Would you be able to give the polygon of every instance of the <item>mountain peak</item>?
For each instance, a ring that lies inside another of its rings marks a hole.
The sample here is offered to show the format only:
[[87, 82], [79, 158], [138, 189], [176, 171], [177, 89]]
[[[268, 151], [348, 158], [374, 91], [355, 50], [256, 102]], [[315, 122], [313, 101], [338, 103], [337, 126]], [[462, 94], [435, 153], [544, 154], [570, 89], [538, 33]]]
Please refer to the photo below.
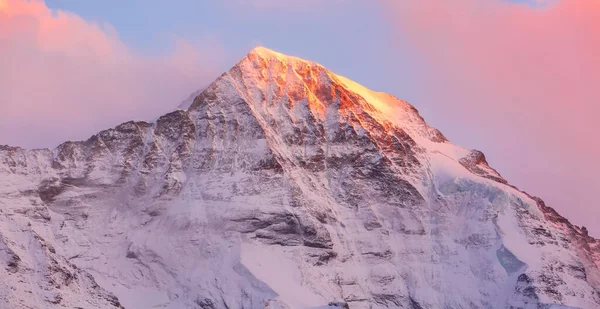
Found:
[[245, 61], [249, 60], [254, 63], [263, 61], [264, 62], [270, 62], [274, 61], [280, 63], [285, 63], [288, 67], [292, 66], [293, 67], [304, 66], [325, 68], [322, 65], [314, 61], [312, 61], [295, 56], [285, 54], [262, 46], [257, 46], [251, 50], [245, 58], [240, 61], [240, 63], [244, 63]]
[[248, 56], [257, 56], [261, 58], [274, 59], [281, 60], [279, 61], [287, 60], [291, 60], [314, 63], [314, 62], [299, 58], [294, 56], [288, 55], [285, 54], [262, 46], [258, 46], [254, 48], [248, 53]]
[[248, 53], [250, 54], [269, 55], [284, 55], [271, 49], [267, 48], [263, 46], [256, 46]]
[[[413, 138], [445, 143], [445, 138], [439, 131], [428, 126], [415, 108], [406, 102], [386, 93], [373, 91], [347, 78], [332, 72], [319, 63], [280, 53], [264, 47], [258, 46], [250, 51], [244, 58], [201, 93], [189, 108], [193, 110], [215, 98], [221, 97], [220, 103], [242, 100], [250, 105], [252, 110], [265, 117], [273, 117], [275, 113], [280, 113], [279, 107], [283, 107], [293, 117], [312, 119], [318, 123], [324, 123], [328, 117], [331, 122], [335, 116], [337, 122], [346, 123], [348, 119], [361, 118], [363, 122], [369, 122], [386, 130], [399, 129], [406, 132]], [[306, 109], [310, 114], [294, 115]]]
[[0, 146], [0, 265], [0, 289], [5, 307], [53, 308], [93, 306], [100, 309], [165, 307], [174, 308], [383, 308], [600, 308], [600, 243], [539, 200], [511, 186], [487, 162], [482, 152], [465, 150], [446, 141], [438, 131], [428, 126], [411, 105], [390, 95], [368, 89], [317, 64], [259, 47], [193, 98], [191, 107], [162, 115], [155, 123], [129, 122], [101, 132], [82, 142], [66, 142], [53, 151], [36, 151]]

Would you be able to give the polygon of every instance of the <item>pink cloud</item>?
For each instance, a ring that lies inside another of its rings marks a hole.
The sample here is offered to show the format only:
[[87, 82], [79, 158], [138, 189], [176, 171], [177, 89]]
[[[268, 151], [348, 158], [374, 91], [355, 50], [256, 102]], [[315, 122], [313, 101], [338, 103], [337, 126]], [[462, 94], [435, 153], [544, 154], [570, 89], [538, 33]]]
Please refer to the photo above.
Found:
[[542, 197], [577, 223], [587, 225], [596, 235], [600, 235], [600, 209], [596, 194], [600, 187], [600, 120], [600, 72], [600, 2], [595, 0], [567, 1], [554, 1], [542, 7], [497, 0], [491, 1], [471, 0], [449, 1], [390, 1], [382, 1], [400, 39], [409, 42], [414, 56], [426, 67], [414, 77], [427, 87], [420, 90], [423, 100], [430, 103], [433, 124], [440, 124], [443, 132], [453, 131], [463, 146], [482, 148], [490, 156], [491, 162], [510, 180], [524, 189]]
[[110, 25], [90, 22], [72, 13], [48, 9], [42, 1], [0, 0], [0, 86], [0, 144], [9, 144], [30, 147], [50, 147], [69, 139], [84, 139], [97, 131], [131, 119], [149, 119], [171, 110], [190, 93], [202, 87], [220, 73], [223, 50], [216, 41], [208, 40], [195, 44], [175, 38], [170, 54], [163, 57], [152, 57], [143, 55], [131, 49], [120, 40], [116, 31]]

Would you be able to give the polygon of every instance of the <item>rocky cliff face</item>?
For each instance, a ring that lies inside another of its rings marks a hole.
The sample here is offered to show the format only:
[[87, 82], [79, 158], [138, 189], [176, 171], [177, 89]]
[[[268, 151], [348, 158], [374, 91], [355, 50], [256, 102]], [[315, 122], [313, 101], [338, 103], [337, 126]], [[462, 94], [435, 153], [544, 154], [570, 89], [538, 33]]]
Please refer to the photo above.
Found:
[[316, 64], [258, 47], [194, 98], [188, 108], [164, 115], [154, 123], [129, 122], [101, 132], [86, 141], [65, 143], [53, 150], [27, 150], [10, 147], [0, 147], [0, 263], [4, 263], [0, 295], [6, 308], [259, 308], [324, 308], [329, 307], [370, 308], [600, 308], [600, 244], [539, 200], [509, 185], [486, 161], [482, 153], [451, 145], [441, 133], [427, 125], [411, 105], [392, 96], [373, 92]]

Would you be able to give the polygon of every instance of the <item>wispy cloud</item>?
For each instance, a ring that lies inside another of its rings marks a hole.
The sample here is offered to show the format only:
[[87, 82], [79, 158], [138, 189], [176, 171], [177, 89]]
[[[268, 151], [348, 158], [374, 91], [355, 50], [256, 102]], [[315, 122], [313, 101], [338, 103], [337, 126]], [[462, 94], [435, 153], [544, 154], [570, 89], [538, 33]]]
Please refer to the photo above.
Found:
[[101, 24], [87, 21], [73, 13], [49, 9], [42, 1], [0, 0], [0, 86], [0, 144], [10, 144], [31, 147], [49, 147], [67, 139], [83, 139], [97, 131], [131, 119], [149, 119], [172, 109], [191, 92], [211, 81], [222, 70], [223, 51], [216, 39], [193, 43], [177, 38], [168, 43], [172, 45], [169, 54], [162, 56], [147, 56], [130, 48], [119, 39], [117, 31], [108, 24]]

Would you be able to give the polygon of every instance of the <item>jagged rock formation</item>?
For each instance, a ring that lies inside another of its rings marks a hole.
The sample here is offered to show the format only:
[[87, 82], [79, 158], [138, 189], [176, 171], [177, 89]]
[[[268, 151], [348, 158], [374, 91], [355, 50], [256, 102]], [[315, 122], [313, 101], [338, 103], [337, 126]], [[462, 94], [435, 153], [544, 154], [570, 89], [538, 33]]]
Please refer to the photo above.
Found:
[[52, 150], [28, 150], [4, 146], [0, 148], [0, 263], [4, 263], [0, 299], [11, 308], [227, 308], [325, 308], [329, 307], [434, 309], [441, 308], [600, 308], [600, 242], [588, 236], [586, 231], [571, 224], [540, 200], [514, 188], [488, 165], [482, 153], [453, 145], [438, 131], [428, 126], [411, 105], [392, 96], [371, 91], [312, 62], [258, 48], [196, 96], [187, 109], [163, 115], [155, 123], [129, 122], [101, 132], [82, 142], [67, 142]]

